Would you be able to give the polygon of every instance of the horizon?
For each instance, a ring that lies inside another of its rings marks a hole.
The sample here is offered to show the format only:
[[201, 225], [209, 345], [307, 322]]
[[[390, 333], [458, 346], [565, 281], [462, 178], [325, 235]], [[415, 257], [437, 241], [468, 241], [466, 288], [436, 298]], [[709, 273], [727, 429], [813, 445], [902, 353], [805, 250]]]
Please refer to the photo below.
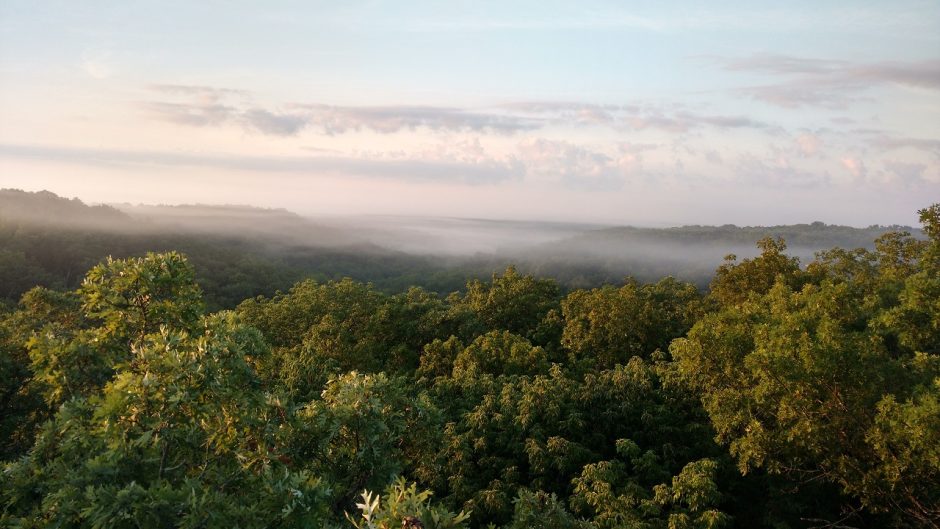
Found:
[[339, 6], [278, 3], [264, 7], [238, 2], [224, 6], [140, 2], [129, 6], [12, 0], [0, 8], [0, 187], [50, 191], [90, 203], [237, 204], [287, 210], [305, 216], [399, 216], [639, 226], [725, 225], [758, 226], [819, 222], [852, 226], [917, 226], [917, 212], [940, 193], [940, 4], [923, 0], [734, 5], [724, 1], [705, 8], [687, 2], [643, 3], [627, 9], [611, 2], [496, 3], [354, 2]]
[[[317, 221], [391, 218], [406, 220], [437, 220], [503, 224], [526, 224], [548, 226], [575, 226], [598, 229], [623, 228], [654, 229], [691, 228], [697, 227], [712, 228], [732, 227], [741, 229], [756, 228], [771, 228], [793, 226], [807, 226], [819, 223], [832, 227], [846, 227], [856, 229], [883, 228], [907, 228], [920, 231], [920, 223], [908, 224], [874, 224], [862, 225], [825, 223], [819, 220], [806, 220], [783, 224], [628, 224], [604, 223], [594, 222], [514, 219], [494, 217], [467, 217], [436, 215], [365, 213], [355, 214], [304, 214], [282, 207], [272, 207], [258, 206], [246, 203], [175, 203], [89, 202], [80, 197], [60, 195], [51, 190], [45, 189], [32, 191], [15, 188], [0, 188], [0, 192], [7, 191], [14, 191], [30, 193], [50, 193], [61, 199], [78, 200], [88, 207], [106, 206], [127, 213], [126, 209], [139, 208], [191, 208], [252, 210], [293, 215], [305, 220]], [[144, 217], [147, 213], [133, 213]]]

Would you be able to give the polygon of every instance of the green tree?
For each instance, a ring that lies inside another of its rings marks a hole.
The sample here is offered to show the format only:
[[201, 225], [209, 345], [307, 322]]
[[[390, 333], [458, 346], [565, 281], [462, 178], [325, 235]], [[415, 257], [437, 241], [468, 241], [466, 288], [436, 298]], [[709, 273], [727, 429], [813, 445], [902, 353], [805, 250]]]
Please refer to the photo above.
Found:
[[[936, 438], [936, 410], [931, 401], [939, 371], [937, 356], [929, 351], [930, 338], [924, 334], [906, 334], [921, 324], [906, 326], [900, 322], [925, 321], [932, 305], [908, 305], [905, 290], [931, 277], [929, 249], [913, 264], [894, 251], [873, 256], [862, 253], [830, 253], [822, 265], [809, 269], [818, 281], [794, 290], [791, 276], [777, 274], [775, 284], [765, 292], [747, 287], [749, 295], [698, 321], [686, 339], [675, 340], [670, 348], [680, 374], [699, 393], [720, 441], [728, 444], [743, 473], [758, 467], [786, 475], [798, 483], [821, 480], [833, 483], [868, 511], [904, 513], [908, 521], [935, 524], [940, 505], [936, 492], [940, 469], [924, 441]], [[888, 420], [888, 410], [901, 416], [901, 421]], [[899, 295], [895, 286], [901, 280], [905, 286]], [[913, 353], [926, 345], [926, 352]]]
[[574, 291], [561, 301], [565, 327], [560, 341], [571, 353], [573, 361], [588, 360], [601, 369], [611, 368], [618, 363], [626, 363], [632, 356], [649, 357], [655, 350], [667, 348], [671, 340], [684, 335], [694, 322], [700, 308], [700, 296], [693, 285], [666, 278], [653, 285], [641, 285], [630, 279], [619, 289], [609, 286], [588, 291], [582, 290]]
[[804, 281], [799, 265], [799, 259], [785, 255], [786, 244], [782, 238], [766, 237], [757, 242], [757, 246], [761, 251], [761, 255], [752, 259], [745, 259], [738, 264], [736, 255], [727, 255], [725, 263], [718, 268], [710, 285], [709, 299], [726, 306], [741, 303], [747, 300], [750, 295], [762, 295], [768, 292], [777, 281], [778, 276], [782, 277], [784, 282], [795, 289]]
[[71, 333], [85, 325], [80, 309], [80, 299], [73, 293], [61, 293], [41, 287], [37, 287], [25, 293], [14, 311], [0, 316], [0, 407], [3, 411], [0, 425], [0, 460], [10, 459], [23, 453], [31, 446], [39, 426], [50, 417], [58, 400], [49, 395], [49, 389], [35, 375], [29, 348], [37, 332], [43, 328], [47, 334]]
[[587, 521], [579, 520], [566, 509], [564, 503], [554, 494], [550, 494], [543, 491], [531, 491], [521, 488], [517, 496], [513, 501], [514, 509], [512, 521], [506, 528], [511, 529], [589, 529], [594, 526]]
[[575, 511], [589, 516], [593, 527], [600, 529], [716, 529], [729, 526], [731, 521], [727, 514], [717, 509], [723, 498], [716, 483], [718, 464], [712, 459], [697, 460], [685, 465], [680, 472], [665, 483], [657, 484], [651, 488], [643, 485], [649, 478], [650, 472], [661, 473], [662, 469], [656, 467], [656, 459], [642, 453], [633, 441], [621, 440], [617, 442], [620, 459], [586, 465], [580, 476], [572, 480], [575, 486], [571, 501]]
[[297, 411], [297, 426], [291, 440], [293, 459], [329, 481], [333, 488], [333, 507], [338, 511], [345, 507], [365, 488], [372, 490], [383, 487], [417, 463], [416, 459], [428, 450], [426, 445], [433, 445], [440, 427], [437, 411], [425, 396], [410, 396], [402, 379], [390, 379], [384, 374], [370, 375], [351, 372], [328, 381], [320, 397]]
[[[27, 343], [34, 382], [40, 385], [48, 404], [54, 407], [71, 398], [91, 395], [113, 376], [114, 366], [129, 359], [132, 349], [148, 335], [164, 327], [185, 332], [196, 331], [202, 311], [201, 291], [195, 282], [193, 269], [182, 255], [172, 252], [167, 254], [149, 254], [145, 257], [125, 260], [110, 260], [91, 269], [77, 294], [81, 302], [80, 316], [54, 318], [35, 332]], [[24, 299], [39, 311], [65, 313], [61, 308], [37, 308], [42, 307], [67, 307], [72, 303], [70, 294], [51, 294], [36, 290], [33, 296]]]
[[203, 323], [204, 332], [197, 336], [167, 329], [144, 337], [134, 348], [131, 361], [122, 364], [100, 394], [68, 401], [44, 428], [27, 457], [5, 467], [0, 485], [5, 510], [2, 521], [11, 526], [114, 527], [200, 527], [226, 525], [258, 528], [274, 525], [314, 525], [326, 519], [326, 487], [309, 473], [291, 471], [279, 461], [276, 439], [268, 419], [273, 416], [247, 358], [265, 347], [258, 332], [240, 325], [231, 313], [211, 317]]
[[506, 330], [530, 339], [537, 333], [540, 324], [550, 310], [558, 307], [559, 290], [555, 281], [547, 279], [538, 279], [531, 276], [519, 274], [514, 266], [510, 266], [500, 275], [494, 273], [489, 284], [476, 280], [468, 282], [466, 294], [459, 300], [458, 304], [467, 307], [475, 313], [488, 330]]

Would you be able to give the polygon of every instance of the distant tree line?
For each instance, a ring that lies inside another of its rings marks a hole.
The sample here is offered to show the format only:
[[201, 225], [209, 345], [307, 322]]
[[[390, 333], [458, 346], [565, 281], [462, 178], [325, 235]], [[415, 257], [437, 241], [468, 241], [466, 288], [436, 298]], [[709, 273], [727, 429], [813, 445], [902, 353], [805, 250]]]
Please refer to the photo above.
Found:
[[[154, 223], [107, 206], [90, 206], [46, 192], [31, 193], [14, 190], [0, 190], [0, 304], [14, 305], [26, 291], [38, 285], [60, 290], [78, 288], [86, 272], [106, 257], [121, 258], [174, 251], [184, 253], [195, 268], [208, 310], [231, 309], [247, 298], [288, 290], [296, 282], [310, 278], [323, 282], [348, 278], [371, 284], [379, 291], [390, 294], [403, 292], [416, 285], [433, 292], [451, 292], [463, 289], [469, 279], [482, 279], [513, 262], [524, 273], [555, 278], [562, 292], [620, 282], [627, 275], [644, 282], [654, 282], [667, 275], [678, 277], [705, 291], [723, 255], [743, 251], [749, 256], [754, 242], [767, 236], [782, 237], [799, 248], [804, 257], [813, 255], [807, 248], [868, 247], [877, 236], [900, 229], [877, 226], [861, 229], [819, 223], [772, 227], [698, 226], [658, 229], [624, 227], [595, 230], [561, 240], [512, 252], [455, 256], [409, 254], [369, 244], [339, 243], [356, 233], [336, 233], [304, 223], [303, 218], [280, 212], [268, 216], [265, 209], [216, 207], [151, 207], [156, 211], [180, 209], [192, 219], [217, 213], [231, 215], [202, 225], [196, 230], [192, 226]], [[221, 229], [225, 219], [233, 219], [237, 229]], [[918, 229], [911, 235], [924, 239]], [[317, 242], [321, 236], [332, 244]]]

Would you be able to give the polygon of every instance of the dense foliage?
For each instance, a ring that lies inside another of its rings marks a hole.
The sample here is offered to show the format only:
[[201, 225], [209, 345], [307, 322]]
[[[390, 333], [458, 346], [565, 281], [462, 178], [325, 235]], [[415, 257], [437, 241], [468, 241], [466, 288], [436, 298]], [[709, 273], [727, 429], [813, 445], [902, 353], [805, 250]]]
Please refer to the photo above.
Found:
[[470, 527], [620, 529], [755, 527], [940, 527], [940, 204], [920, 212], [927, 240], [901, 232], [882, 235], [872, 249], [831, 249], [803, 267], [780, 239], [761, 240], [759, 256], [739, 261], [732, 256], [719, 268], [707, 293], [673, 278], [566, 292], [553, 280], [525, 275], [512, 267], [445, 297], [416, 287], [394, 295], [349, 279], [299, 282], [285, 292], [245, 299], [234, 310], [210, 312], [191, 262], [175, 251], [100, 262], [73, 291], [36, 287], [0, 315], [0, 458], [0, 527], [266, 527], [447, 528]]

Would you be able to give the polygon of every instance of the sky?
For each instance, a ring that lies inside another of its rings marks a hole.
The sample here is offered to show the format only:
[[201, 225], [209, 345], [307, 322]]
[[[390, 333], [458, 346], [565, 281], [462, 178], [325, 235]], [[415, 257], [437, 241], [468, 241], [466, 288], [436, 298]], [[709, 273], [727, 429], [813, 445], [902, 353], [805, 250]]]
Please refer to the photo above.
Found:
[[305, 215], [413, 215], [649, 225], [714, 224], [763, 225], [818, 221], [854, 225], [917, 225], [917, 210], [940, 200], [940, 3], [935, 0], [736, 2], [383, 1], [85, 1], [3, 0], [0, 4], [0, 187], [51, 191], [91, 203], [240, 204], [286, 208]]

